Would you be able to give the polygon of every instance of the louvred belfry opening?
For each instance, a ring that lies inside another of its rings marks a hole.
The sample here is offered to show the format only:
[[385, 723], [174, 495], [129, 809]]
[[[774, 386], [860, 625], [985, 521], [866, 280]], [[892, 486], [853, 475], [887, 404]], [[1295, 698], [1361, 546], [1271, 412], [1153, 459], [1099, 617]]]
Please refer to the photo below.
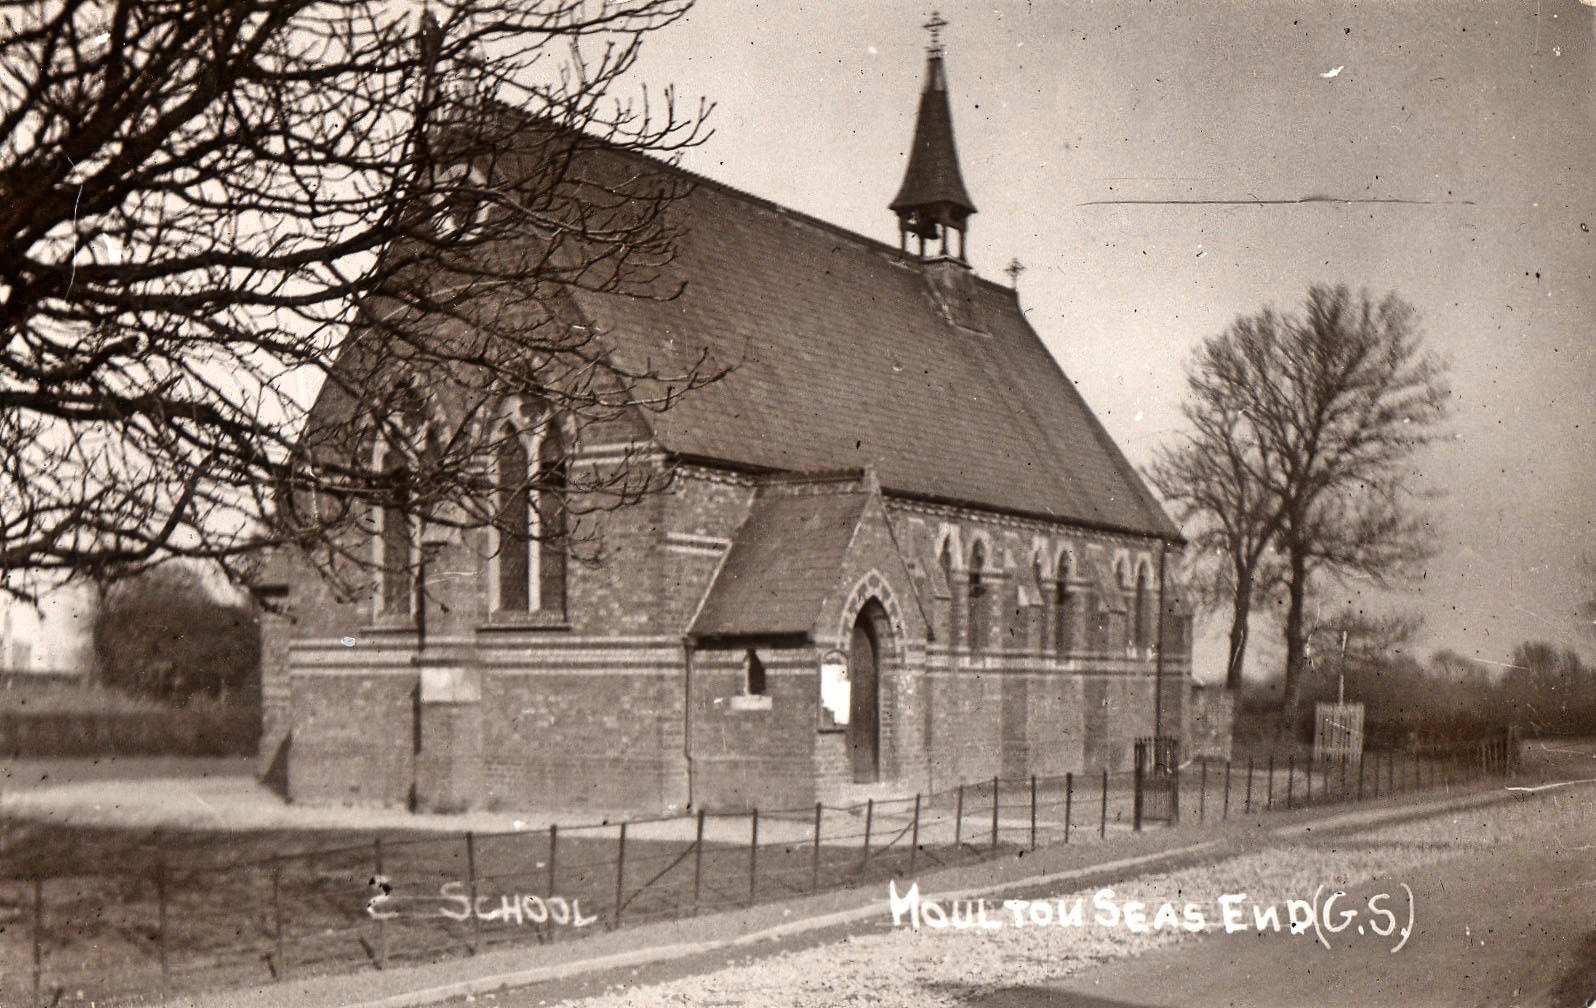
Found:
[[[931, 32], [925, 85], [922, 91], [908, 164], [901, 188], [889, 207], [899, 219], [901, 249], [908, 251], [908, 235], [916, 235], [921, 259], [927, 255], [927, 242], [940, 242], [939, 256], [964, 262], [967, 222], [976, 209], [964, 186], [955, 147], [940, 32], [946, 23], [935, 13], [926, 26]], [[950, 246], [949, 231], [958, 234], [956, 253]]]

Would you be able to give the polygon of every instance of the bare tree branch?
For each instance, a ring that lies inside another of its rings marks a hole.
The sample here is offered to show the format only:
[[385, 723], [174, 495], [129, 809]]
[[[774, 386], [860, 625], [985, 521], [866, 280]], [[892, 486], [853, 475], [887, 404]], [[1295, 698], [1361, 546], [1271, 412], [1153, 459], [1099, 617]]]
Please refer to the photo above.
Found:
[[[266, 545], [294, 541], [331, 568], [370, 566], [369, 555], [347, 543], [356, 515], [381, 505], [460, 524], [493, 521], [481, 474], [496, 435], [485, 419], [496, 403], [534, 400], [575, 430], [670, 404], [724, 370], [709, 360], [638, 361], [617, 357], [601, 331], [575, 307], [574, 293], [670, 299], [679, 289], [670, 272], [687, 182], [678, 172], [638, 170], [639, 154], [663, 156], [702, 141], [707, 105], [681, 108], [672, 90], [626, 98], [626, 79], [646, 38], [683, 16], [688, 0], [436, 0], [423, 18], [409, 5], [371, 0], [243, 0], [139, 4], [99, 0], [0, 0], [0, 571], [0, 589], [26, 596], [44, 579], [126, 573], [178, 555], [231, 563]], [[469, 405], [443, 443], [398, 480], [359, 448], [394, 429], [420, 388], [432, 399]], [[660, 477], [631, 458], [601, 471], [589, 466], [537, 490], [569, 496], [575, 510], [620, 506], [660, 487]], [[336, 422], [307, 424], [315, 405]]]

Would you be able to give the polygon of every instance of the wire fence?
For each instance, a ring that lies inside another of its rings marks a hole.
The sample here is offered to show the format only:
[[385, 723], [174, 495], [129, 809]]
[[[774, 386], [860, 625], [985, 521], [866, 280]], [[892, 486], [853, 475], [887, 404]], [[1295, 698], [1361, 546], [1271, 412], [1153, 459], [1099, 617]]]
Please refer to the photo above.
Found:
[[[0, 1004], [154, 1003], [174, 993], [475, 954], [500, 944], [567, 942], [593, 933], [846, 888], [1055, 844], [1110, 843], [1135, 829], [1135, 776], [1097, 773], [986, 779], [937, 792], [854, 804], [633, 820], [505, 833], [393, 839], [222, 865], [169, 863], [158, 848], [145, 864], [99, 874], [0, 879]], [[1187, 779], [1173, 817], [1202, 822], [1325, 803], [1379, 798], [1508, 771], [1511, 746], [1480, 747], [1420, 756], [1372, 752], [1354, 764], [1299, 764], [1294, 756], [1246, 763], [1200, 761], [1170, 768]]]

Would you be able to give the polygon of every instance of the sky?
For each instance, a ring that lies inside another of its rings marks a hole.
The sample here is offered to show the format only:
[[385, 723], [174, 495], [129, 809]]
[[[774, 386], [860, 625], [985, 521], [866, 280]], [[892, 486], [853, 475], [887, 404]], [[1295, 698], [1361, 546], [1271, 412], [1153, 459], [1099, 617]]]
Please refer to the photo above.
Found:
[[[1187, 358], [1203, 339], [1268, 304], [1292, 310], [1317, 281], [1400, 294], [1421, 311], [1425, 343], [1448, 360], [1454, 399], [1444, 438], [1413, 460], [1414, 480], [1439, 492], [1434, 507], [1440, 550], [1413, 585], [1382, 594], [1361, 589], [1329, 603], [1417, 611], [1427, 620], [1418, 652], [1444, 647], [1500, 664], [1527, 638], [1586, 648], [1596, 643], [1577, 623], [1581, 554], [1596, 554], [1596, 147], [1596, 8], [1570, 0], [1493, 3], [1242, 4], [943, 3], [940, 7], [955, 130], [967, 187], [979, 211], [970, 224], [970, 260], [982, 275], [1005, 283], [1004, 266], [1018, 258], [1020, 300], [1033, 326], [1134, 463], [1144, 466], [1179, 427]], [[649, 41], [636, 80], [715, 101], [710, 139], [683, 163], [711, 177], [881, 240], [897, 242], [895, 220], [886, 208], [901, 179], [924, 71], [929, 3], [700, 1], [687, 18]], [[1103, 201], [1288, 200], [1318, 197], [1398, 202], [1192, 205]], [[1198, 652], [1199, 671], [1223, 656]]]

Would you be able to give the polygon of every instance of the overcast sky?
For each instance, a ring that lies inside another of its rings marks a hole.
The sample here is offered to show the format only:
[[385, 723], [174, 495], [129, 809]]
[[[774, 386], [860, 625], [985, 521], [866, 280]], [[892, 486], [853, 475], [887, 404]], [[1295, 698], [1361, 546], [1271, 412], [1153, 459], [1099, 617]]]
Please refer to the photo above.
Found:
[[[1417, 460], [1418, 474], [1446, 495], [1436, 507], [1443, 547], [1418, 586], [1398, 600], [1427, 616], [1425, 649], [1444, 646], [1500, 663], [1521, 639], [1577, 642], [1578, 554], [1596, 550], [1596, 409], [1596, 111], [1592, 8], [1569, 0], [1512, 3], [1208, 4], [942, 3], [956, 137], [968, 188], [979, 210], [970, 228], [970, 258], [981, 274], [1000, 281], [1011, 257], [1024, 263], [1020, 298], [1035, 328], [1137, 465], [1178, 425], [1184, 363], [1197, 342], [1268, 303], [1291, 309], [1320, 280], [1401, 293], [1421, 310], [1427, 343], [1449, 358], [1456, 402], [1447, 442]], [[925, 59], [927, 3], [701, 1], [687, 20], [652, 40], [639, 78], [714, 99], [714, 138], [685, 159], [697, 171], [876, 238], [896, 242], [895, 221], [885, 208], [900, 181]], [[1289, 200], [1312, 196], [1413, 202], [1272, 204], [1263, 206], [1101, 205], [1102, 200]]]

